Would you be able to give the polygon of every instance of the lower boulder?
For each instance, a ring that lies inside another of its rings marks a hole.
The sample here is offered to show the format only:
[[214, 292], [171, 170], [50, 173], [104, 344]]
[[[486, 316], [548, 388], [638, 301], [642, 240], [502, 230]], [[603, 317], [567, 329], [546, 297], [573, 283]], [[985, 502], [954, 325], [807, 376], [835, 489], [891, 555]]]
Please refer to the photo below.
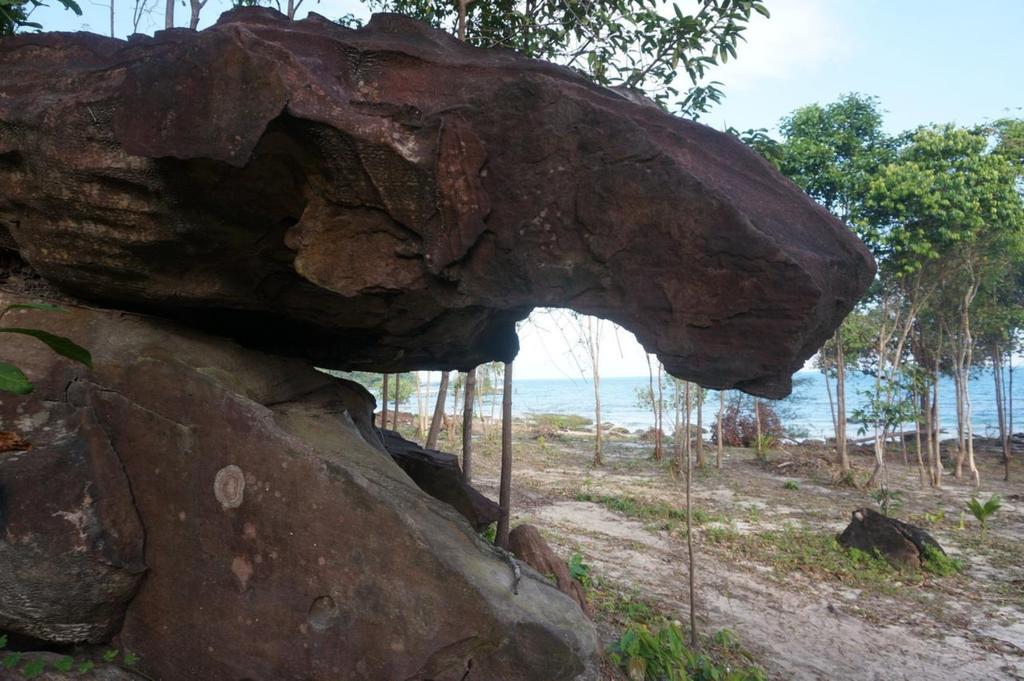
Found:
[[[579, 681], [595, 679], [598, 649], [594, 630], [573, 601], [536, 573], [525, 568], [516, 594], [507, 556], [479, 538], [460, 513], [424, 493], [389, 456], [372, 424], [372, 397], [358, 385], [327, 376], [302, 362], [264, 355], [157, 320], [120, 313], [74, 308], [66, 313], [19, 310], [8, 312], [5, 325], [40, 328], [68, 337], [93, 352], [93, 370], [66, 362], [29, 337], [5, 339], [4, 358], [22, 368], [37, 387], [31, 395], [0, 402], [0, 430], [17, 431], [33, 448], [14, 456], [0, 453], [0, 467], [27, 464], [55, 443], [78, 448], [82, 462], [117, 462], [124, 485], [102, 487], [99, 464], [78, 465], [79, 486], [46, 468], [18, 470], [18, 504], [9, 492], [0, 493], [0, 515], [9, 531], [0, 536], [1, 551], [17, 551], [27, 535], [44, 547], [66, 545], [68, 521], [33, 516], [31, 496], [40, 508], [65, 496], [82, 502], [82, 490], [114, 489], [115, 511], [103, 512], [101, 496], [92, 497], [98, 520], [83, 526], [81, 560], [123, 571], [137, 581], [124, 611], [118, 643], [139, 656], [139, 672], [157, 681], [323, 681], [340, 679], [378, 681]], [[24, 571], [0, 591], [0, 613], [11, 613], [31, 587], [32, 599], [58, 600], [68, 580], [35, 586]], [[136, 532], [141, 532], [142, 557], [131, 553]], [[96, 599], [100, 605], [119, 601], [121, 591]], [[26, 301], [0, 294], [0, 306]], [[34, 635], [47, 641], [59, 638], [39, 630]], [[40, 570], [53, 551], [37, 556]]]
[[862, 508], [852, 512], [852, 520], [845, 530], [837, 537], [837, 541], [846, 548], [855, 548], [870, 554], [878, 553], [897, 569], [917, 570], [922, 566], [930, 549], [944, 554], [943, 548], [925, 530], [882, 514], [869, 508]]
[[477, 531], [482, 531], [493, 523], [497, 522], [500, 514], [500, 506], [482, 494], [466, 482], [456, 456], [436, 450], [427, 449], [402, 437], [396, 431], [382, 430], [383, 442], [385, 448], [395, 461], [416, 483], [426, 493], [450, 505], [463, 515]]

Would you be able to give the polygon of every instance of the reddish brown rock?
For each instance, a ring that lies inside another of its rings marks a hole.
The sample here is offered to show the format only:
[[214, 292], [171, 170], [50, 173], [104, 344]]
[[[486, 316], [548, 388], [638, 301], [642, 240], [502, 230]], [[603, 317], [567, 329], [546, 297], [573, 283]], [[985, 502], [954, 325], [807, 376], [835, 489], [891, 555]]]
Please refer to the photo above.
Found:
[[[6, 394], [0, 401], [0, 422], [7, 426], [31, 431], [32, 448], [18, 452], [0, 452], [0, 630], [60, 643], [107, 641], [117, 630], [144, 571], [142, 526], [133, 506], [131, 487], [118, 457], [93, 415], [57, 401], [39, 401], [27, 412], [23, 401]], [[55, 384], [69, 376], [58, 371]]]
[[542, 574], [552, 577], [561, 591], [573, 598], [588, 617], [593, 614], [582, 585], [572, 577], [565, 562], [556, 556], [535, 526], [524, 524], [516, 527], [509, 534], [509, 550], [528, 565]]
[[[360, 424], [370, 423], [374, 400], [363, 388], [316, 371], [304, 361], [275, 358], [159, 320], [115, 312], [75, 308], [66, 314], [13, 310], [3, 323], [46, 329], [70, 337], [93, 353], [93, 371], [61, 360], [32, 339], [5, 339], [4, 358], [23, 368], [37, 388], [30, 396], [0, 401], [0, 429], [15, 429], [35, 445], [30, 452], [0, 455], [5, 535], [0, 547], [0, 562], [27, 542], [44, 548], [34, 563], [41, 572], [62, 546], [83, 556], [61, 560], [101, 563], [100, 550], [67, 530], [78, 527], [58, 513], [82, 510], [82, 489], [94, 494], [94, 505], [134, 511], [98, 513], [109, 544], [127, 543], [135, 515], [144, 530], [144, 576], [126, 610], [117, 642], [139, 656], [139, 672], [156, 681], [407, 680], [461, 681], [472, 664], [472, 679], [593, 681], [597, 648], [594, 632], [573, 602], [537, 574], [524, 569], [517, 596], [508, 560], [480, 538], [459, 513], [422, 492]], [[8, 613], [29, 587], [32, 602], [52, 602], [73, 585], [73, 575], [37, 586], [35, 574], [0, 572], [0, 613]], [[106, 481], [107, 474], [128, 482], [118, 489]], [[120, 466], [107, 472], [114, 456]], [[0, 294], [0, 306], [13, 301]]]
[[378, 14], [365, 29], [349, 30], [318, 16], [294, 23], [269, 10], [245, 9], [226, 13], [215, 26], [199, 33], [177, 30], [125, 42], [87, 34], [26, 35], [0, 43], [0, 220], [27, 261], [44, 277], [77, 296], [178, 317], [276, 352], [305, 356], [329, 367], [390, 371], [424, 368], [469, 368], [489, 359], [510, 360], [518, 348], [513, 324], [535, 306], [562, 306], [611, 319], [625, 326], [677, 376], [774, 397], [788, 393], [791, 375], [820, 346], [867, 288], [874, 267], [865, 249], [847, 230], [738, 140], [594, 85], [566, 69], [498, 50], [479, 50], [406, 18]]

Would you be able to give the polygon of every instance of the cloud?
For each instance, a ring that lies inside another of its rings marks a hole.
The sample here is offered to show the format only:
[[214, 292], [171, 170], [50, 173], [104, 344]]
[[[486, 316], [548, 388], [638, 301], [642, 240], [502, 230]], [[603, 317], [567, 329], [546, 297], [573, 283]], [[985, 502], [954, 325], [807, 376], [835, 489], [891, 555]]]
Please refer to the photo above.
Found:
[[709, 72], [710, 79], [724, 82], [730, 90], [741, 90], [768, 80], [784, 80], [812, 73], [827, 64], [843, 60], [852, 53], [851, 37], [837, 16], [830, 13], [834, 6], [820, 0], [771, 0], [765, 3], [772, 15], [769, 20], [755, 13], [744, 35], [746, 39], [737, 46], [738, 58]]

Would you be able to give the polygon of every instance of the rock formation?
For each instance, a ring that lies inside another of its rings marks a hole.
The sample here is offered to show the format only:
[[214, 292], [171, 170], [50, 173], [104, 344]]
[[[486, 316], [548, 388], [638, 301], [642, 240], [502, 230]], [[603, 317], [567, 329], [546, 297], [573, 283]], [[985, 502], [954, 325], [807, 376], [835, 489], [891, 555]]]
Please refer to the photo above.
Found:
[[915, 570], [923, 566], [928, 549], [944, 554], [943, 549], [929, 533], [920, 528], [886, 516], [869, 508], [862, 508], [853, 512], [851, 522], [843, 532], [837, 537], [837, 541], [846, 548], [855, 548], [871, 555], [880, 555], [896, 568]]
[[0, 43], [0, 221], [22, 255], [41, 275], [80, 298], [176, 317], [276, 353], [308, 357], [327, 367], [381, 371], [470, 368], [486, 360], [510, 360], [518, 348], [513, 324], [536, 306], [561, 306], [610, 319], [631, 330], [671, 373], [713, 387], [734, 387], [774, 398], [789, 392], [791, 375], [821, 345], [872, 280], [872, 260], [856, 238], [762, 159], [733, 138], [599, 87], [566, 69], [504, 51], [476, 49], [404, 17], [378, 14], [363, 30], [347, 29], [318, 16], [292, 23], [272, 10], [246, 9], [225, 13], [214, 27], [200, 32], [173, 30], [123, 41], [84, 34], [21, 35]]
[[[465, 484], [454, 460], [375, 429], [370, 394], [311, 367], [372, 370], [463, 369], [516, 354], [515, 323], [536, 306], [567, 307], [622, 323], [678, 377], [768, 396], [787, 394], [791, 376], [830, 334], [869, 284], [874, 265], [859, 241], [774, 169], [732, 137], [674, 117], [560, 68], [503, 51], [477, 49], [408, 19], [384, 15], [353, 31], [317, 16], [294, 23], [267, 9], [231, 11], [205, 31], [172, 30], [122, 41], [83, 33], [22, 35], [0, 41], [0, 284], [18, 283], [32, 297], [68, 296], [69, 313], [9, 310], [0, 323], [44, 328], [70, 337], [93, 352], [94, 370], [67, 363], [30, 338], [4, 338], [3, 359], [24, 369], [37, 387], [30, 396], [0, 399], [0, 630], [39, 641], [41, 646], [115, 641], [140, 656], [139, 673], [157, 681], [476, 681], [591, 681], [596, 678], [597, 638], [576, 602], [528, 567], [515, 591], [513, 558], [477, 537], [495, 507]], [[542, 567], [552, 561], [538, 541], [524, 534], [521, 552]], [[0, 292], [0, 305], [23, 299]], [[84, 299], [112, 309], [75, 306]]]
[[[159, 320], [113, 312], [75, 308], [68, 312], [8, 311], [3, 324], [45, 329], [73, 339], [93, 352], [94, 370], [61, 359], [31, 338], [4, 339], [4, 359], [18, 364], [37, 386], [29, 397], [0, 400], [0, 424], [25, 432], [30, 451], [0, 453], [0, 628], [52, 642], [96, 641], [118, 631], [118, 643], [140, 656], [139, 670], [157, 681], [335, 679], [380, 681], [490, 679], [517, 681], [593, 679], [597, 646], [593, 629], [574, 601], [525, 565], [516, 595], [508, 557], [480, 539], [460, 514], [422, 492], [363, 427], [372, 414], [373, 399], [364, 389], [314, 370], [303, 361], [275, 358]], [[0, 308], [13, 300], [0, 294]]]

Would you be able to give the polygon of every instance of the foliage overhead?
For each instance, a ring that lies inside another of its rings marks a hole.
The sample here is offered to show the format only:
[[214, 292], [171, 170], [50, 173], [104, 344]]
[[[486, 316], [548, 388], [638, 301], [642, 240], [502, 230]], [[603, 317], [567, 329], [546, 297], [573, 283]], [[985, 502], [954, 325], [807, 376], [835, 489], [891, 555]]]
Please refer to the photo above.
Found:
[[[26, 29], [42, 30], [41, 23], [30, 21], [30, 16], [35, 9], [46, 5], [42, 0], [0, 0], [0, 37], [7, 36]], [[66, 9], [72, 11], [78, 16], [82, 16], [82, 11], [76, 0], [57, 0]]]
[[[510, 48], [528, 56], [562, 64], [584, 74], [600, 84], [642, 90], [664, 108], [673, 108], [694, 118], [722, 99], [721, 82], [705, 80], [713, 67], [737, 56], [737, 47], [754, 12], [769, 17], [765, 4], [756, 0], [702, 0], [682, 7], [664, 0], [492, 0], [468, 4], [465, 40], [475, 46]], [[455, 33], [458, 20], [458, 3], [447, 0], [370, 0], [371, 9], [408, 15]], [[684, 93], [679, 90], [681, 77], [689, 83]]]

